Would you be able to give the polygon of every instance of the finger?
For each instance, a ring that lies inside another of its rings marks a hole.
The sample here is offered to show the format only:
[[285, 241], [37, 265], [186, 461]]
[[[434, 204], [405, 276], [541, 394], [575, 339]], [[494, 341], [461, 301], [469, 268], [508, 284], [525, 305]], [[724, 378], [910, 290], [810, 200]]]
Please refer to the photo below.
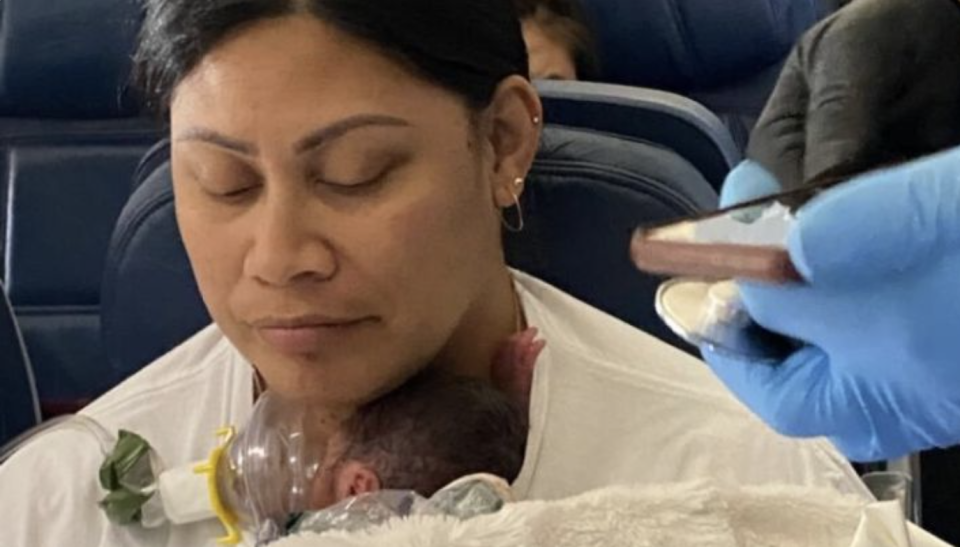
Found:
[[746, 160], [731, 171], [726, 178], [720, 195], [720, 207], [729, 207], [780, 192], [780, 185], [771, 172], [755, 161]]
[[787, 436], [802, 437], [829, 435], [834, 431], [833, 414], [834, 406], [830, 398], [829, 383], [830, 379], [827, 356], [817, 348], [807, 346], [797, 351], [781, 362], [773, 363], [752, 361], [712, 348], [701, 348], [704, 358], [716, 375], [740, 401], [776, 431]]
[[514, 366], [521, 366], [525, 361], [525, 356], [528, 349], [534, 342], [537, 332], [536, 330], [531, 328], [524, 331], [513, 346], [513, 352]]
[[526, 349], [526, 351], [522, 359], [522, 364], [525, 368], [534, 369], [537, 359], [546, 345], [546, 340], [539, 340], [531, 343]]
[[925, 265], [944, 254], [960, 251], [960, 147], [895, 168], [867, 174], [821, 195], [799, 212], [796, 225], [788, 239], [791, 260], [806, 280], [821, 284], [840, 284], [861, 283]]

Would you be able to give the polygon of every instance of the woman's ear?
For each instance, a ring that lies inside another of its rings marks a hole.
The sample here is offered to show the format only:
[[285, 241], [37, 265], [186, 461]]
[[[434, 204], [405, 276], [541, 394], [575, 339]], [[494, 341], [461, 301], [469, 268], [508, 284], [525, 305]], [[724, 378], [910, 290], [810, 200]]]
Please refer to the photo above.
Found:
[[493, 173], [493, 197], [497, 206], [501, 208], [511, 206], [522, 192], [524, 181], [536, 155], [539, 146], [543, 115], [541, 102], [535, 89], [528, 80], [519, 76], [510, 76], [500, 83], [487, 110], [487, 123], [488, 139], [495, 157]]
[[336, 478], [335, 491], [337, 502], [363, 494], [379, 491], [381, 488], [381, 483], [378, 475], [372, 468], [365, 464], [357, 461], [347, 461], [341, 467]]

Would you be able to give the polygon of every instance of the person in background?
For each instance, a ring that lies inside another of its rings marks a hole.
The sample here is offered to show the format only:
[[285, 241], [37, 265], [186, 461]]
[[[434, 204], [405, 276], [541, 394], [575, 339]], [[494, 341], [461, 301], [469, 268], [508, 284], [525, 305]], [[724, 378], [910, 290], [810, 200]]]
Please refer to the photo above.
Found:
[[596, 77], [598, 58], [593, 35], [576, 0], [515, 0], [517, 11], [521, 19], [523, 36], [526, 44], [530, 61], [530, 76], [534, 79], [569, 80], [588, 80]]

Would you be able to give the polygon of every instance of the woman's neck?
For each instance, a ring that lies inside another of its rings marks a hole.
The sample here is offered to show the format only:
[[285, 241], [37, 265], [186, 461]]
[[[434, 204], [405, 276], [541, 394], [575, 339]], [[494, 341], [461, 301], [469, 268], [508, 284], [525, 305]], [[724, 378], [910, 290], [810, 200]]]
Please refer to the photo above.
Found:
[[490, 381], [491, 377], [491, 365], [501, 346], [511, 334], [523, 328], [522, 310], [514, 285], [513, 277], [505, 267], [500, 275], [496, 275], [493, 281], [487, 285], [488, 289], [475, 302], [440, 353], [436, 362], [440, 363], [451, 372]]

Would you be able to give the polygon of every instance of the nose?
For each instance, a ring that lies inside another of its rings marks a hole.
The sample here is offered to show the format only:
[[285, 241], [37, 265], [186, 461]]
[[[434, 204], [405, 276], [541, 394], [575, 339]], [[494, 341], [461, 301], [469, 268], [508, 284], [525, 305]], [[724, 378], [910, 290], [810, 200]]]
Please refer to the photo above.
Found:
[[253, 242], [246, 256], [244, 266], [245, 274], [262, 284], [275, 287], [281, 287], [304, 281], [326, 281], [332, 279], [338, 271], [338, 260], [334, 249], [323, 236], [320, 219], [311, 209], [309, 198], [292, 192], [284, 195], [267, 196], [254, 215], [254, 231]]

